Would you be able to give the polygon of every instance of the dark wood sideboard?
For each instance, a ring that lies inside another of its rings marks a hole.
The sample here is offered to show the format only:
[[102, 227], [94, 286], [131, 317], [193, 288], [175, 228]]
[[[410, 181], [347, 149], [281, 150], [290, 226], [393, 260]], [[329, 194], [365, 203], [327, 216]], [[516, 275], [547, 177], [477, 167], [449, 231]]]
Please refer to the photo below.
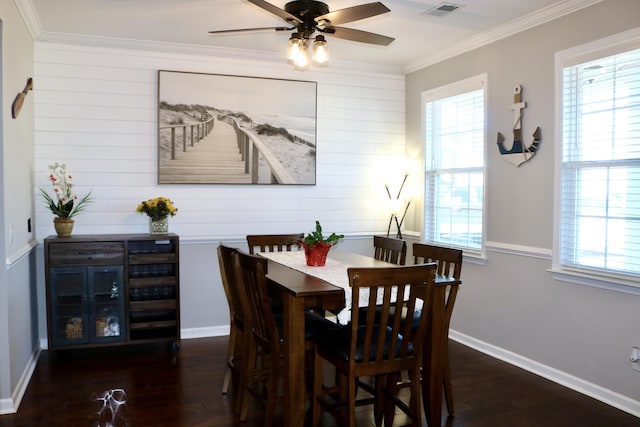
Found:
[[180, 337], [179, 238], [176, 234], [161, 235], [139, 234], [106, 234], [102, 235], [81, 235], [63, 238], [51, 236], [44, 240], [44, 250], [49, 350], [167, 341], [173, 350], [178, 350]]

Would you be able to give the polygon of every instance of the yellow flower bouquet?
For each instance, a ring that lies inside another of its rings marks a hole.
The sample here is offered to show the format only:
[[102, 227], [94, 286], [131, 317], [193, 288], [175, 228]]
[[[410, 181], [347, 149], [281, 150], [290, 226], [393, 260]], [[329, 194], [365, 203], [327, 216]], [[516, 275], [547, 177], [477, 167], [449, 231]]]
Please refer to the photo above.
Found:
[[139, 203], [136, 209], [136, 212], [145, 214], [154, 221], [165, 219], [169, 216], [175, 216], [178, 211], [171, 200], [165, 197], [158, 197]]

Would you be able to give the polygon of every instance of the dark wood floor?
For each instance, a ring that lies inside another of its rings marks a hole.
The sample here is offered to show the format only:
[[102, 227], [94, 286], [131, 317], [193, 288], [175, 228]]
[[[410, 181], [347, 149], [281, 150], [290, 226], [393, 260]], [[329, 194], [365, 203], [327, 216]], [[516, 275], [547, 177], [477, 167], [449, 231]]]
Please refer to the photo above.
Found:
[[[162, 427], [239, 426], [230, 409], [230, 399], [220, 394], [227, 337], [212, 338], [184, 340], [178, 353], [169, 352], [165, 344], [56, 352], [43, 351], [33, 377], [17, 414], [0, 416], [0, 427], [64, 426], [68, 427], [104, 425], [97, 422], [105, 391], [122, 388], [126, 394], [126, 402], [119, 411], [120, 416], [113, 425], [135, 427]], [[455, 417], [443, 420], [444, 425], [452, 427], [537, 427], [572, 426], [615, 427], [640, 426], [640, 419], [452, 341], [451, 348], [452, 375], [456, 409]], [[261, 425], [261, 406], [252, 405], [247, 426]], [[362, 407], [359, 414], [359, 426], [373, 425], [367, 407]], [[335, 422], [328, 415], [323, 420], [325, 426], [336, 426]], [[396, 417], [397, 425], [402, 423], [401, 417]]]

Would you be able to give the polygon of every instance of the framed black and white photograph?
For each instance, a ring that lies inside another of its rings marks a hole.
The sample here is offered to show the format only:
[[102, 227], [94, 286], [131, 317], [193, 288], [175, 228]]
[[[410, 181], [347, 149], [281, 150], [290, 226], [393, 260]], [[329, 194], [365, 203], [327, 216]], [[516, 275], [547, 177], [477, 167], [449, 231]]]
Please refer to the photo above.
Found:
[[269, 184], [316, 185], [316, 108], [317, 82], [158, 70], [158, 184]]

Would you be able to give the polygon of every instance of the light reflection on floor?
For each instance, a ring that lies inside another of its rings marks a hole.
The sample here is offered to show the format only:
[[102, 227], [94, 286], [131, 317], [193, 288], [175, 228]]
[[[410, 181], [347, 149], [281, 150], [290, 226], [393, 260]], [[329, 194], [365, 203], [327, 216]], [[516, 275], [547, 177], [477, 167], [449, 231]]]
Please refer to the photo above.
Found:
[[94, 400], [98, 402], [100, 406], [99, 410], [92, 416], [92, 426], [99, 427], [122, 427], [126, 426], [125, 412], [126, 394], [123, 389], [116, 388], [92, 395], [91, 400]]

